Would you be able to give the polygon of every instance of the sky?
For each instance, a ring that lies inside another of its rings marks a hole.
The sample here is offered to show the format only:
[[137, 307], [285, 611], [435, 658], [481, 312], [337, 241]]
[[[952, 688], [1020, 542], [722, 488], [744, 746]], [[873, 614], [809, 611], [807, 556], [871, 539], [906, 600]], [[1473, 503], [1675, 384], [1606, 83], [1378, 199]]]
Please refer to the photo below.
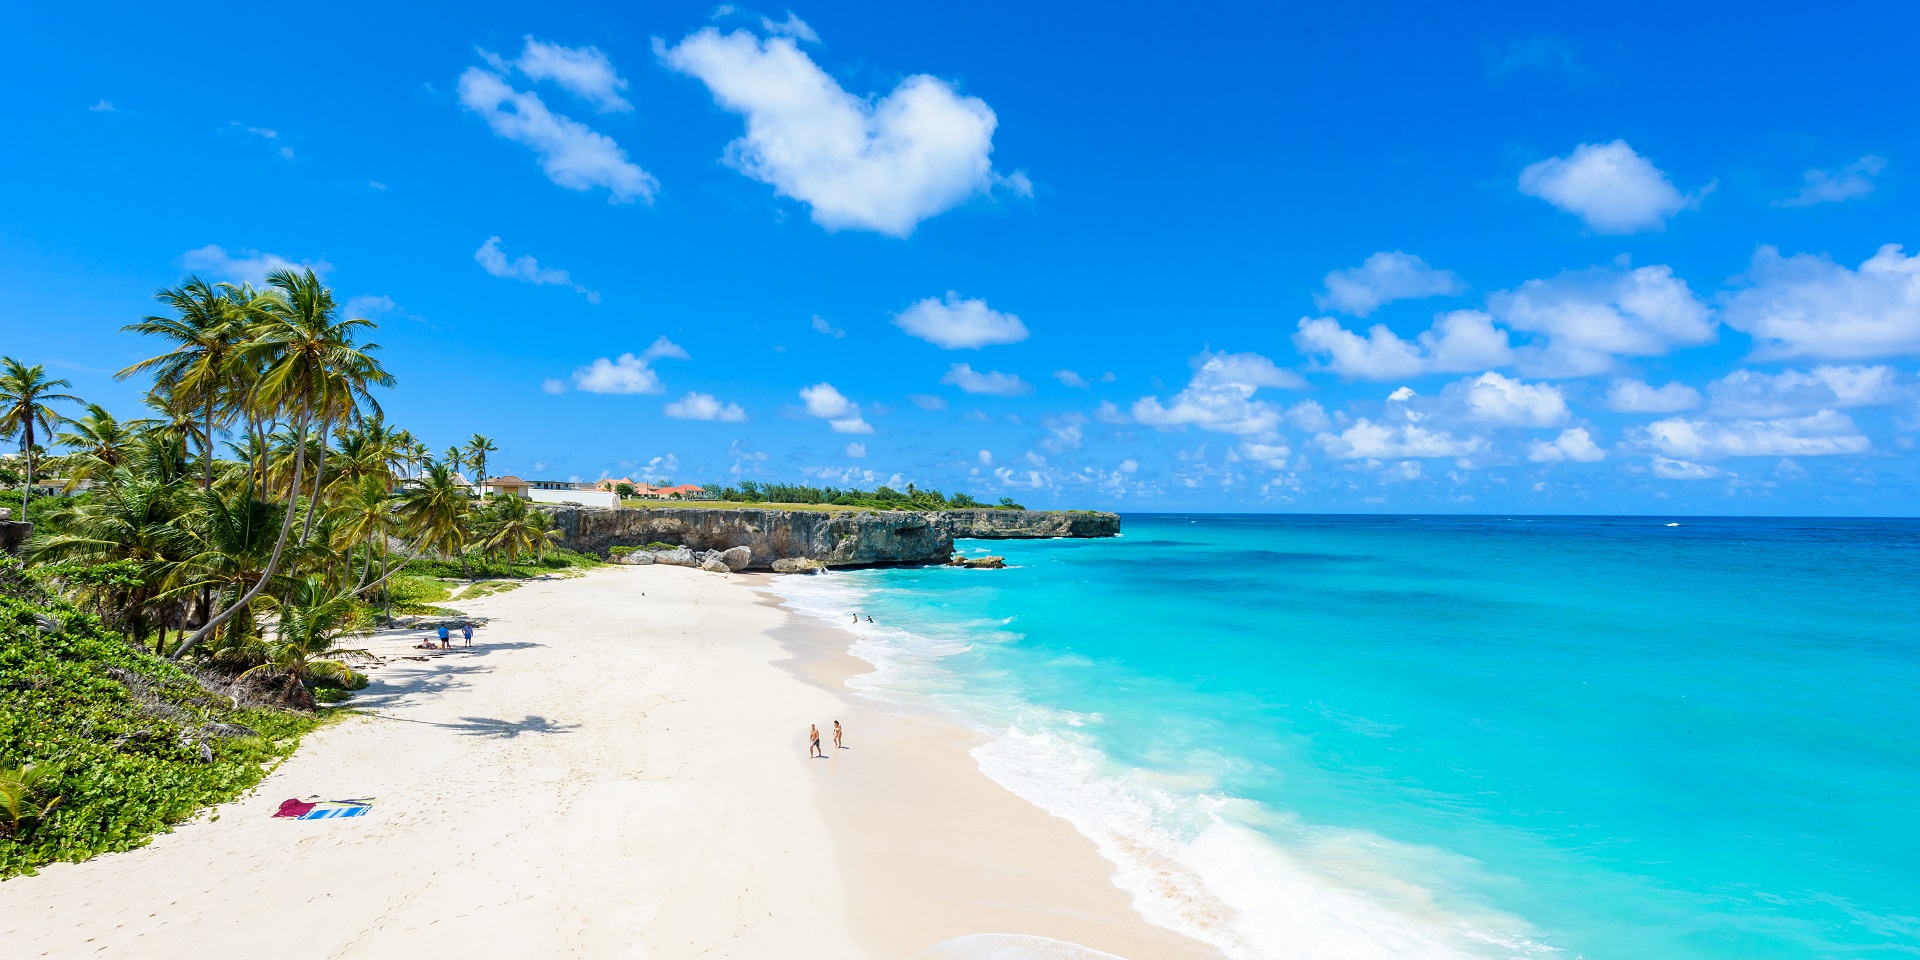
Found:
[[770, 7], [675, 4], [387, 5], [12, 8], [4, 17], [19, 43], [4, 63], [11, 143], [0, 160], [0, 353], [41, 364], [124, 417], [140, 414], [140, 390], [111, 373], [160, 349], [119, 328], [157, 310], [152, 294], [189, 276], [254, 283], [276, 266], [312, 266], [352, 315], [368, 317], [398, 387], [381, 395], [388, 418], [441, 449], [480, 431], [499, 445], [488, 472], [541, 479], [920, 485], [1034, 506], [1164, 511], [1913, 515], [1920, 425], [1920, 131], [1905, 104], [1920, 7], [1879, 3], [1814, 17], [1802, 7], [1615, 4], [1606, 13], [1536, 4], [1353, 5], [899, 4], [836, 2]]

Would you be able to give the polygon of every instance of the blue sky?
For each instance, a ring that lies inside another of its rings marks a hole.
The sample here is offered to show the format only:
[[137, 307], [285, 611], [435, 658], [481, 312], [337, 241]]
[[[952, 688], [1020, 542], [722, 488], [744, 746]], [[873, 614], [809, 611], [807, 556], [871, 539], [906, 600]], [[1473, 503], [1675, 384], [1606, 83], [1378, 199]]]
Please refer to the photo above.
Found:
[[120, 329], [187, 273], [244, 280], [277, 263], [314, 264], [355, 312], [373, 318], [398, 386], [387, 410], [437, 449], [480, 430], [502, 447], [492, 471], [531, 476], [922, 484], [1039, 505], [1178, 510], [1912, 514], [1920, 420], [1920, 245], [1906, 47], [1920, 20], [1913, 7], [1883, 4], [1844, 17], [1626, 4], [1601, 17], [1524, 5], [1295, 10], [1229, 3], [1172, 14], [1157, 6], [828, 4], [781, 7], [577, 4], [561, 12], [483, 3], [431, 12], [350, 4], [277, 11], [209, 4], [192, 12], [15, 10], [7, 18], [22, 43], [6, 64], [14, 140], [0, 158], [0, 352], [50, 365], [86, 395], [131, 416], [139, 397], [109, 374], [153, 349]]

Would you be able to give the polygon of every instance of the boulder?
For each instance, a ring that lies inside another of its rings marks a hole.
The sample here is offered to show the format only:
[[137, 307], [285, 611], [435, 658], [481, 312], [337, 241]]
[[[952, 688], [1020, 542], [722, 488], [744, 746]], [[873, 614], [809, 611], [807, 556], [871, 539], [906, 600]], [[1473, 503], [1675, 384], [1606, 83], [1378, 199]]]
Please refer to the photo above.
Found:
[[970, 558], [956, 554], [949, 560], [949, 565], [969, 569], [1004, 569], [1007, 565], [1003, 556], [992, 555], [976, 558]]
[[651, 565], [656, 562], [653, 551], [637, 550], [622, 556], [618, 562], [630, 565]]
[[701, 560], [688, 548], [683, 546], [672, 550], [652, 551], [654, 563], [698, 568], [701, 564]]
[[725, 574], [731, 573], [730, 567], [717, 555], [710, 555], [703, 559], [700, 565], [700, 569], [710, 572]]
[[809, 574], [821, 572], [826, 568], [820, 561], [809, 558], [796, 557], [794, 558], [783, 558], [773, 561], [772, 568], [775, 573], [788, 574]]
[[746, 569], [752, 560], [752, 553], [751, 548], [744, 546], [738, 546], [719, 552], [719, 558], [731, 571], [738, 572]]

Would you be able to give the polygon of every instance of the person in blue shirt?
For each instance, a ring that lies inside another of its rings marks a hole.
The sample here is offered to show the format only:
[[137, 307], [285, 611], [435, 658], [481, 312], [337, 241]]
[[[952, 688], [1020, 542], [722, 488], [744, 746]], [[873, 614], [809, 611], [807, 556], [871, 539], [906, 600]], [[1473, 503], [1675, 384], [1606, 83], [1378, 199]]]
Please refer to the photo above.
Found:
[[470, 647], [473, 636], [473, 626], [469, 620], [468, 622], [463, 622], [462, 631], [463, 638], [465, 642], [465, 646]]
[[450, 649], [450, 631], [446, 624], [441, 624], [438, 628], [438, 636], [439, 644], [441, 649]]

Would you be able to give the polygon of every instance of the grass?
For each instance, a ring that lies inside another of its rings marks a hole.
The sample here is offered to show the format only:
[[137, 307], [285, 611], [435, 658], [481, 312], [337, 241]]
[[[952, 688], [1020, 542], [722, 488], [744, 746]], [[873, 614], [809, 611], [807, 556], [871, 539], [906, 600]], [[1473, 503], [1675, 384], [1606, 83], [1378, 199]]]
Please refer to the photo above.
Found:
[[822, 512], [872, 512], [874, 508], [825, 504], [802, 504], [722, 501], [668, 501], [634, 498], [623, 500], [623, 506], [631, 508], [765, 509]]

